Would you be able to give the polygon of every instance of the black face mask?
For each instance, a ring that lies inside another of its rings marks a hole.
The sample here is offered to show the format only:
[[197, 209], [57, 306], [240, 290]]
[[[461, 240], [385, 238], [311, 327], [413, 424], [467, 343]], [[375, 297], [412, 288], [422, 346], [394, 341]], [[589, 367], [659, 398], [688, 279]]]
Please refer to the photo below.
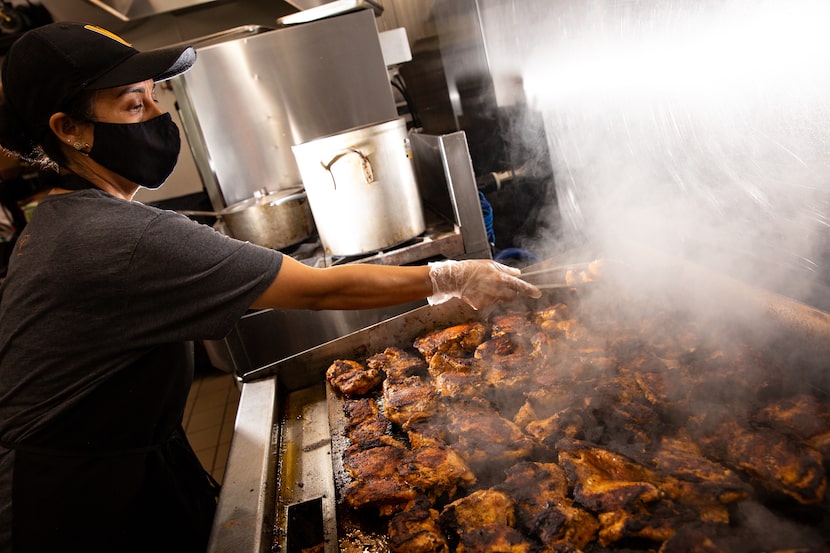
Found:
[[168, 112], [145, 122], [125, 124], [94, 122], [94, 142], [88, 156], [108, 169], [145, 188], [154, 189], [160, 187], [173, 171], [177, 161], [181, 145], [179, 131]]

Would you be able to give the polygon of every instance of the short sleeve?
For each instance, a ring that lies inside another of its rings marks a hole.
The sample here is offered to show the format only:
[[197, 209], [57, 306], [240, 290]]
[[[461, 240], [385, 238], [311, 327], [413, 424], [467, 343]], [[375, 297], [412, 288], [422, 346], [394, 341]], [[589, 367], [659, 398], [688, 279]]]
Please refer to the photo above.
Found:
[[209, 227], [172, 212], [162, 212], [149, 222], [136, 244], [126, 275], [124, 308], [127, 319], [138, 322], [130, 331], [137, 334], [131, 337], [139, 342], [211, 339], [220, 339], [229, 333], [236, 322], [276, 278], [283, 259], [280, 252], [228, 237]]

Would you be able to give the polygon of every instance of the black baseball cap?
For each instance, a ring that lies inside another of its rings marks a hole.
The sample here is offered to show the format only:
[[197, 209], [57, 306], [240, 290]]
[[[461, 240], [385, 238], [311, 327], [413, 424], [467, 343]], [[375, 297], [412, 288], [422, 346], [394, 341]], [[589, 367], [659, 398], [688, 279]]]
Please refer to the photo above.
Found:
[[179, 75], [191, 67], [196, 58], [195, 50], [189, 46], [168, 47], [140, 52], [124, 39], [105, 29], [94, 25], [75, 22], [57, 22], [32, 29], [16, 40], [7, 53], [2, 66], [3, 93], [9, 105], [18, 116], [34, 140], [39, 142], [46, 133], [50, 116], [66, 108], [69, 101], [82, 91], [109, 88], [152, 79], [157, 82]]

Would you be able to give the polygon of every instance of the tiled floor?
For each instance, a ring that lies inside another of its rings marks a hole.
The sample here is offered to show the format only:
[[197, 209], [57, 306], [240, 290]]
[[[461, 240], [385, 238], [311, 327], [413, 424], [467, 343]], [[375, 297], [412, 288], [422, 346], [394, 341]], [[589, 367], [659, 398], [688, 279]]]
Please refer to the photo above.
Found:
[[240, 393], [233, 373], [225, 373], [214, 369], [198, 370], [187, 401], [184, 418], [184, 427], [190, 443], [203, 465], [221, 484], [230, 445]]

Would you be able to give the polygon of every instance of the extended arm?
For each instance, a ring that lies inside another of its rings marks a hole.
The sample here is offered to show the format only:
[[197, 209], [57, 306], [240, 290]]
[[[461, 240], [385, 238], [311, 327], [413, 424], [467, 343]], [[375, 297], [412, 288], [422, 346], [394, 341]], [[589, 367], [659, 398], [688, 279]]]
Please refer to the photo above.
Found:
[[367, 309], [406, 303], [420, 299], [429, 298], [431, 303], [439, 303], [453, 297], [461, 298], [478, 309], [495, 302], [513, 300], [520, 294], [539, 298], [540, 290], [516, 277], [517, 271], [488, 260], [446, 261], [424, 266], [401, 267], [366, 264], [354, 264], [323, 268], [311, 268], [285, 255], [278, 276], [264, 294], [253, 303], [252, 308], [323, 309]]

